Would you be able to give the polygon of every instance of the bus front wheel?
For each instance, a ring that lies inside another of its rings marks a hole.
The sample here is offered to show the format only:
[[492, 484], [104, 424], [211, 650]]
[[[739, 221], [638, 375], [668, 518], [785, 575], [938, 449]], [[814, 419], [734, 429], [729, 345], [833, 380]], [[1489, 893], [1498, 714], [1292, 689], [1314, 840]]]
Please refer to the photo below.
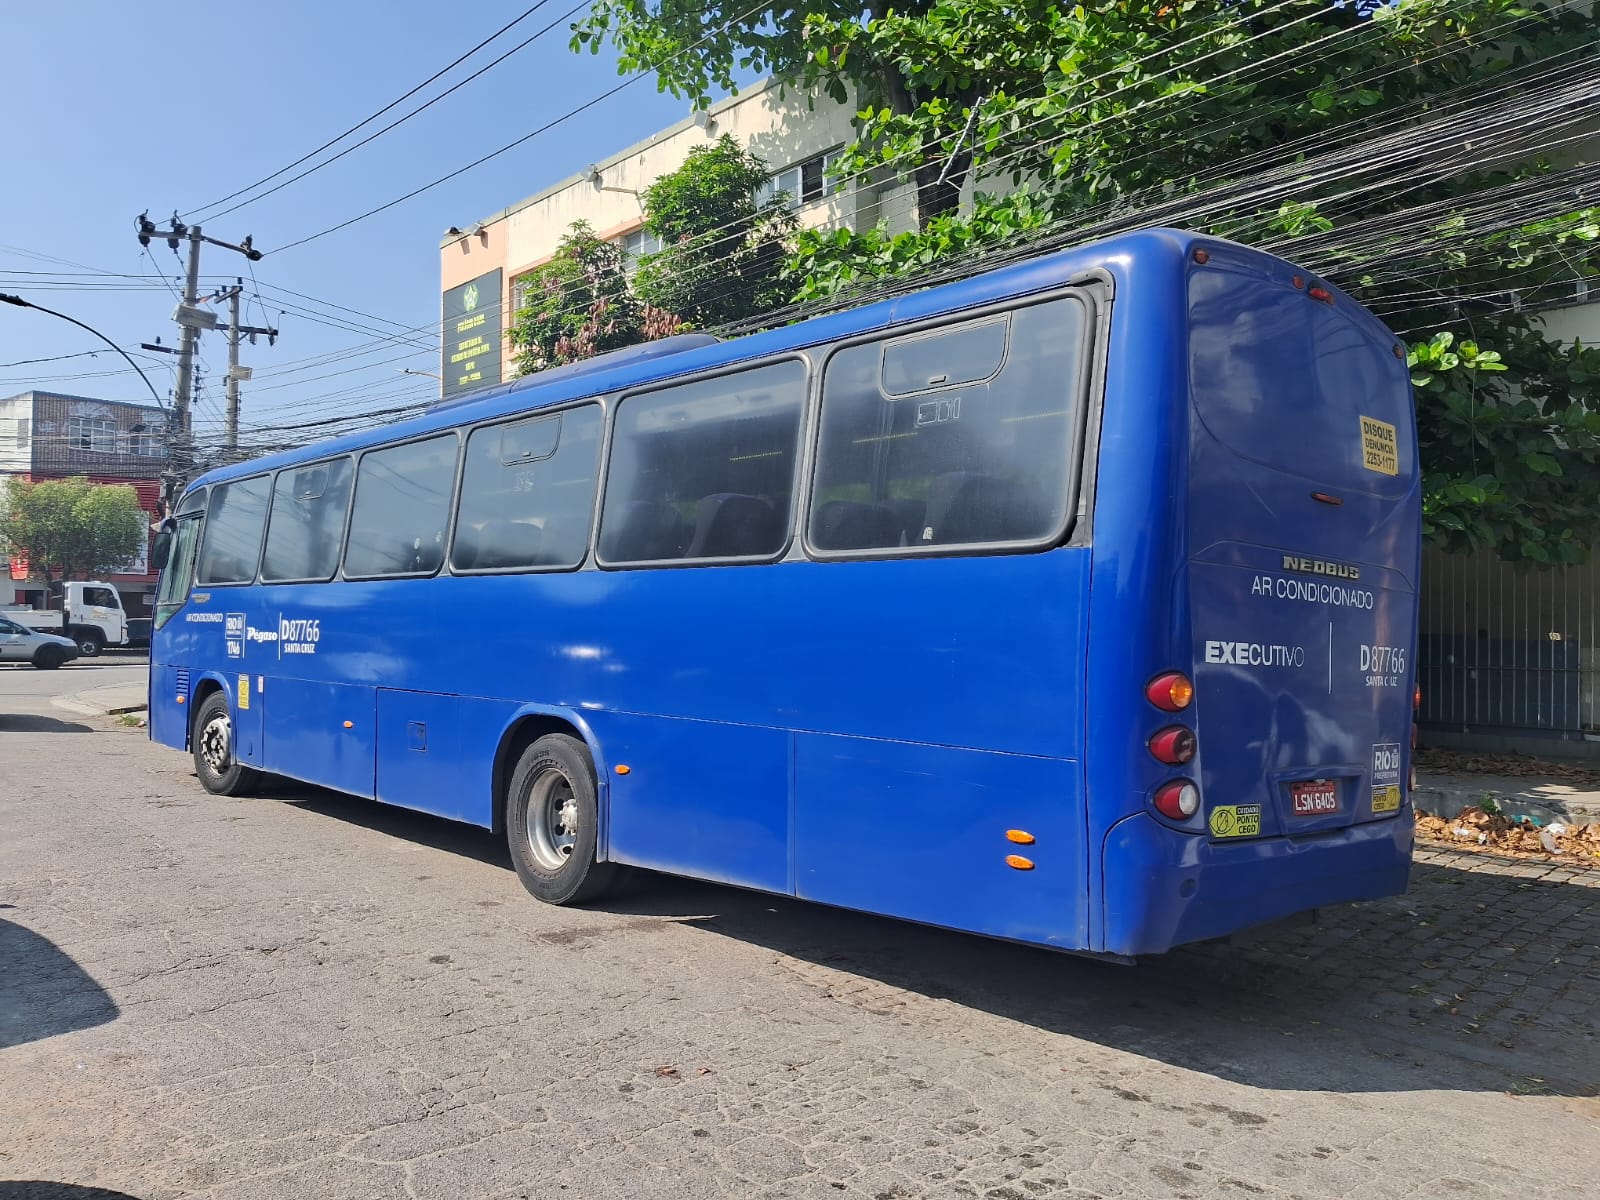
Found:
[[580, 739], [564, 734], [550, 734], [538, 739], [523, 752], [512, 776], [506, 799], [506, 829], [510, 852], [517, 874], [528, 891], [543, 902], [560, 905], [580, 903], [598, 897], [611, 883], [615, 873], [614, 865], [597, 861], [597, 787], [591, 753]]
[[259, 779], [259, 773], [239, 762], [236, 756], [235, 739], [227, 697], [219, 691], [211, 693], [201, 705], [195, 721], [192, 746], [197, 776], [205, 789], [214, 795], [237, 796], [252, 791]]

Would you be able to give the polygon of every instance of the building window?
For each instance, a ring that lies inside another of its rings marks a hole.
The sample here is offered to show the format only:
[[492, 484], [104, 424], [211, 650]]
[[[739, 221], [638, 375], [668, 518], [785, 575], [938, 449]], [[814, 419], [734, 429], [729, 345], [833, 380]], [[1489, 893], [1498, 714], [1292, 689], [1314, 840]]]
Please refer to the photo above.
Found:
[[617, 239], [622, 254], [624, 272], [630, 276], [638, 269], [641, 259], [645, 256], [657, 253], [663, 248], [660, 238], [644, 226]]
[[530, 290], [535, 281], [535, 276], [531, 274], [514, 279], [512, 283], [511, 296], [512, 313], [514, 315], [528, 306]]
[[31, 429], [31, 418], [19, 418], [16, 423], [16, 444], [19, 449], [27, 449], [29, 445]]
[[835, 147], [829, 150], [776, 172], [757, 190], [755, 199], [758, 207], [765, 206], [780, 192], [787, 193], [787, 205], [791, 210], [823, 198], [831, 189], [827, 175], [842, 153], [842, 147]]
[[70, 416], [68, 422], [68, 450], [102, 453], [114, 453], [116, 449], [117, 431], [115, 422], [111, 418], [79, 416]]
[[128, 451], [131, 455], [141, 457], [159, 457], [161, 453], [157, 441], [156, 436], [153, 432], [142, 430], [136, 430], [128, 433]]

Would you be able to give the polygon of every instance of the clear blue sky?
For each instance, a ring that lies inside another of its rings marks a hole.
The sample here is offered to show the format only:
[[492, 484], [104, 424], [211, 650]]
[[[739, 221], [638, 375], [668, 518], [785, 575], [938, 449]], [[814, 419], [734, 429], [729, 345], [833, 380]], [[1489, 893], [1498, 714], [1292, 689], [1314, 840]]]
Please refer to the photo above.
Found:
[[[74, 4], [6, 3], [0, 13], [7, 111], [0, 130], [0, 292], [17, 294], [85, 321], [135, 356], [164, 398], [174, 386], [173, 358], [139, 353], [140, 342], [177, 343], [169, 280], [181, 285], [182, 263], [162, 241], [143, 252], [134, 237], [134, 217], [145, 209], [162, 224], [175, 211], [190, 221], [210, 202], [276, 171], [392, 101], [530, 7], [534, 0], [493, 0], [461, 7], [405, 0], [142, 7], [83, 0]], [[202, 220], [205, 233], [235, 243], [249, 233], [267, 256], [250, 271], [243, 256], [207, 245], [202, 255], [202, 292], [243, 275], [247, 296], [261, 288], [269, 304], [249, 303], [245, 323], [280, 327], [278, 345], [244, 346], [241, 360], [257, 373], [243, 388], [243, 425], [299, 420], [361, 404], [372, 411], [437, 393], [434, 379], [401, 374], [400, 367], [438, 372], [437, 335], [439, 312], [438, 240], [445, 229], [489, 215], [682, 118], [688, 107], [646, 79], [481, 167], [365, 221], [296, 249], [273, 250], [389, 201], [514, 140], [620, 83], [611, 55], [575, 54], [567, 48], [570, 0], [554, 0], [424, 92], [356, 135], [363, 137], [554, 21], [552, 31], [422, 114], [328, 167], [234, 213]], [[80, 329], [41, 313], [0, 305], [0, 397], [35, 388], [149, 404], [149, 392], [118, 356]], [[223, 407], [224, 335], [212, 333], [202, 344], [204, 383], [196, 405], [197, 433], [216, 428]], [[376, 333], [333, 328], [340, 321], [387, 333], [423, 326], [408, 344], [375, 347]], [[59, 355], [82, 355], [43, 363], [10, 365]]]

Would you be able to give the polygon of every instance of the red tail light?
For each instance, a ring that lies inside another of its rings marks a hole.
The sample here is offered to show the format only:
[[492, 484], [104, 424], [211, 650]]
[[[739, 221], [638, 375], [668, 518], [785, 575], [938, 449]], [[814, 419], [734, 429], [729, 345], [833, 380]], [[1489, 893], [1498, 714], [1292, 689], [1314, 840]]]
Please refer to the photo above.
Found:
[[1197, 745], [1195, 734], [1187, 728], [1180, 726], [1170, 726], [1159, 731], [1150, 738], [1148, 746], [1153, 756], [1161, 762], [1171, 765], [1181, 765], [1189, 762], [1194, 756]]
[[1180, 672], [1166, 672], [1150, 681], [1146, 688], [1147, 699], [1156, 707], [1166, 712], [1176, 712], [1187, 708], [1193, 698], [1194, 690], [1192, 682]]
[[1330, 305], [1334, 303], [1332, 293], [1328, 290], [1319, 286], [1314, 286], [1309, 289], [1307, 294], [1312, 298], [1316, 300]]
[[1153, 800], [1155, 807], [1163, 815], [1175, 821], [1183, 821], [1193, 816], [1199, 809], [1199, 794], [1197, 786], [1190, 780], [1175, 780], [1163, 785], [1155, 794]]
[[1420, 685], [1417, 685], [1414, 690], [1414, 695], [1413, 700], [1414, 706], [1414, 710], [1419, 710], [1422, 702], [1422, 695]]

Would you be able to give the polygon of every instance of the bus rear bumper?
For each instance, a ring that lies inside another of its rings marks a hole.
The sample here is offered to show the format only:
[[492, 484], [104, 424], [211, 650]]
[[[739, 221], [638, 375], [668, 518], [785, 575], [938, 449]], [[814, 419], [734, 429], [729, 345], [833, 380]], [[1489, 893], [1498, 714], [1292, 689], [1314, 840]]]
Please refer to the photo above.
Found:
[[1144, 813], [1126, 818], [1107, 832], [1103, 864], [1104, 940], [1099, 951], [1129, 955], [1160, 953], [1186, 943], [1216, 938], [1317, 908], [1399, 894], [1407, 889], [1414, 832], [1409, 802], [1394, 816], [1304, 838], [1272, 837], [1225, 843], [1177, 832]]

